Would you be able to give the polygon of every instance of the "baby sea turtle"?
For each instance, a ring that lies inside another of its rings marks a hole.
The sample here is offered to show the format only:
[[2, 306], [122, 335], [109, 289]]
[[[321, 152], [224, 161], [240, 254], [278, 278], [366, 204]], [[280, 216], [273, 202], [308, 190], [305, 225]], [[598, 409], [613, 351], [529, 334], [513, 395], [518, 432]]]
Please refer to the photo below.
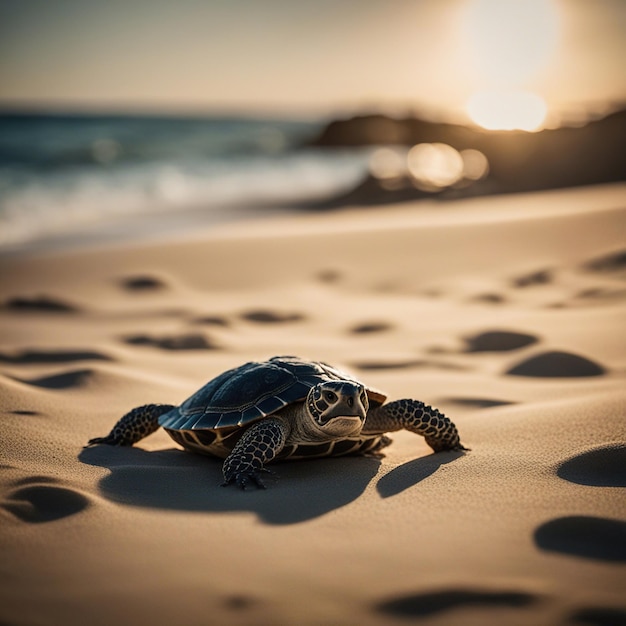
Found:
[[87, 445], [101, 444], [131, 446], [162, 426], [171, 437], [185, 449], [225, 459], [223, 466], [224, 485], [235, 483], [243, 489], [251, 481], [259, 487], [265, 487], [261, 476], [266, 464], [273, 460], [376, 453], [392, 442], [384, 433], [405, 429], [421, 435], [435, 452], [450, 450], [468, 450], [461, 444], [455, 424], [442, 413], [418, 400], [402, 399], [384, 404], [387, 396], [328, 364], [289, 356], [277, 356], [263, 362], [250, 362], [225, 372], [210, 381], [180, 405], [149, 404], [135, 408], [121, 418], [106, 437], [92, 438]]

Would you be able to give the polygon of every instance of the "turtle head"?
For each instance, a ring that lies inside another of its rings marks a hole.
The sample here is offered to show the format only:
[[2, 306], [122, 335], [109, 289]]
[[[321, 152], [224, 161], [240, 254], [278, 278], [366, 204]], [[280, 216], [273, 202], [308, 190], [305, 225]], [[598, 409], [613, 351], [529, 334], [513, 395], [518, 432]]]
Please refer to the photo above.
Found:
[[365, 388], [356, 382], [348, 381], [327, 381], [318, 384], [311, 388], [305, 402], [308, 414], [318, 429], [331, 436], [347, 436], [359, 433], [365, 420], [369, 404]]

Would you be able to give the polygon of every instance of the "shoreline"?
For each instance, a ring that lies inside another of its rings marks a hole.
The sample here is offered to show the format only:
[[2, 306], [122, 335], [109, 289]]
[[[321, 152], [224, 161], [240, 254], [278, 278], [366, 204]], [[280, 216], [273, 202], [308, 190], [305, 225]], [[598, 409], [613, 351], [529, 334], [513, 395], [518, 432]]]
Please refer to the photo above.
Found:
[[[278, 232], [285, 230], [284, 223], [290, 219], [291, 223], [287, 228], [288, 233], [310, 232], [311, 227], [321, 232], [338, 224], [340, 228], [350, 227], [344, 216], [355, 216], [351, 228], [358, 230], [375, 228], [389, 229], [408, 220], [412, 226], [441, 226], [451, 222], [475, 222], [477, 218], [474, 208], [481, 207], [482, 221], [498, 221], [506, 219], [521, 220], [572, 213], [571, 203], [579, 207], [578, 212], [587, 212], [586, 204], [591, 197], [598, 202], [598, 210], [620, 209], [626, 189], [626, 183], [613, 183], [602, 185], [475, 197], [447, 200], [427, 199], [376, 206], [349, 205], [328, 210], [318, 210], [287, 205], [246, 207], [233, 206], [207, 211], [200, 206], [176, 212], [161, 212], [149, 215], [112, 216], [98, 224], [99, 228], [85, 224], [77, 224], [69, 234], [49, 236], [0, 247], [0, 258], [37, 256], [131, 247], [138, 245], [160, 245], [179, 241], [230, 237], [260, 237], [272, 235], [278, 225]], [[544, 210], [540, 205], [544, 202], [549, 205]]]

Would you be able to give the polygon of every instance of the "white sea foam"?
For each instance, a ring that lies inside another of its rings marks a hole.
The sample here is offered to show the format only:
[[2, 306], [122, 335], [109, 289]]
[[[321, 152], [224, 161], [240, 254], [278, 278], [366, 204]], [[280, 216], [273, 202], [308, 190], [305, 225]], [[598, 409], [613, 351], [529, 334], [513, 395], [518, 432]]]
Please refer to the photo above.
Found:
[[368, 154], [365, 150], [335, 151], [297, 148], [319, 128], [315, 124], [245, 120], [187, 120], [144, 118], [57, 117], [0, 117], [0, 246], [13, 246], [31, 241], [61, 236], [77, 230], [96, 231], [109, 221], [142, 216], [149, 230], [151, 217], [193, 209], [203, 209], [205, 221], [222, 220], [230, 208], [248, 208], [294, 203], [331, 196], [356, 184], [367, 172]]

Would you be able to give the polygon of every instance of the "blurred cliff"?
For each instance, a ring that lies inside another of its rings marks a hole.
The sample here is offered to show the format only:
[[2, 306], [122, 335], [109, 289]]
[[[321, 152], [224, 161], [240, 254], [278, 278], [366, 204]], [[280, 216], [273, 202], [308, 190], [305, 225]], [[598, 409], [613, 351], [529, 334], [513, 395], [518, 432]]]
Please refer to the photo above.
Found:
[[360, 146], [379, 146], [372, 154], [368, 175], [355, 187], [346, 193], [315, 205], [320, 208], [352, 204], [373, 204], [431, 197], [452, 198], [476, 195], [518, 192], [626, 181], [626, 108], [579, 127], [564, 127], [537, 132], [511, 131], [491, 131], [454, 124], [432, 122], [417, 118], [395, 118], [379, 114], [359, 116], [330, 122], [313, 142], [312, 146], [339, 149]]

